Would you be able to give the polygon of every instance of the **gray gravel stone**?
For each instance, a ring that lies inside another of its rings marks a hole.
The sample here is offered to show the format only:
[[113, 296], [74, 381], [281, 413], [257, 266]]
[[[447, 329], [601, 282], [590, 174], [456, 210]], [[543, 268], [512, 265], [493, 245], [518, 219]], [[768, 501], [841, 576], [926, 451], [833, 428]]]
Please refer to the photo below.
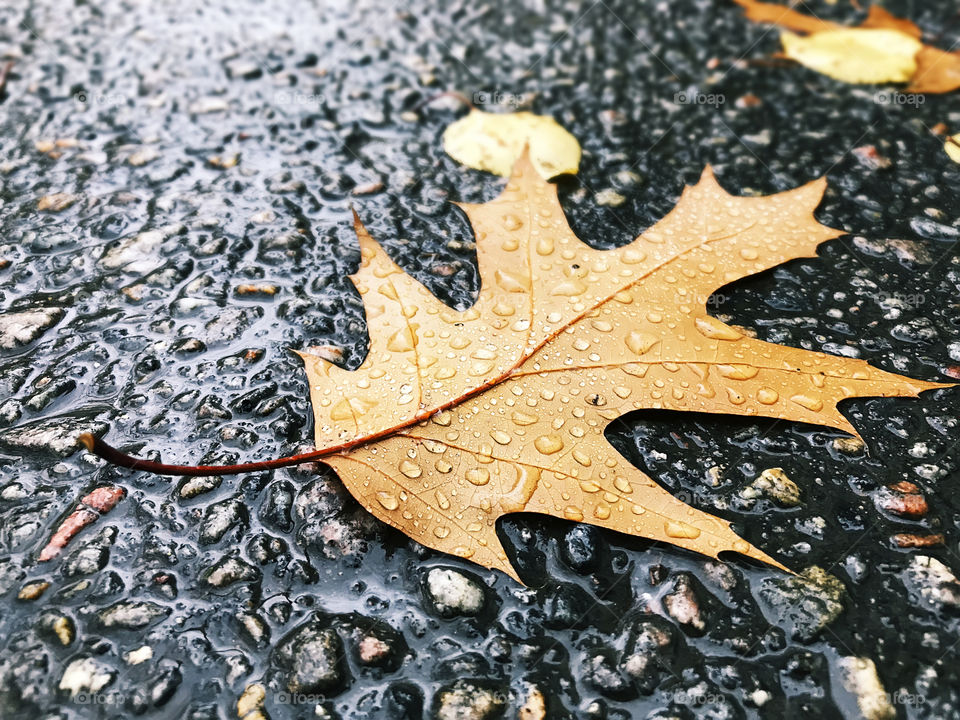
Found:
[[809, 642], [816, 638], [822, 630], [835, 621], [844, 610], [845, 588], [841, 581], [818, 567], [809, 567], [797, 576], [764, 580], [759, 587], [759, 595], [769, 606], [773, 622], [788, 629], [793, 637], [802, 642]]
[[466, 575], [456, 570], [443, 568], [433, 568], [426, 574], [426, 591], [429, 600], [438, 613], [450, 615], [474, 615], [480, 612], [484, 605], [485, 595], [483, 587]]
[[274, 651], [274, 662], [284, 669], [284, 685], [291, 693], [322, 694], [340, 687], [347, 679], [342, 641], [334, 630], [322, 627], [319, 621], [309, 621], [295, 629], [281, 640]]
[[63, 316], [63, 310], [59, 308], [45, 308], [18, 312], [0, 314], [0, 349], [10, 349], [30, 343], [59, 321]]

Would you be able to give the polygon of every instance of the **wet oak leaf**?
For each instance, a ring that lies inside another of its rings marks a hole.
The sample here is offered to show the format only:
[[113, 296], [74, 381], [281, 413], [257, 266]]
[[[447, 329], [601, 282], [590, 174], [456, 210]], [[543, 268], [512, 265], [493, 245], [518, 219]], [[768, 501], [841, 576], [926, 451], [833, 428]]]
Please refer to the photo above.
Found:
[[826, 187], [823, 180], [765, 198], [727, 195], [708, 168], [697, 185], [686, 188], [674, 210], [625, 247], [605, 251], [589, 248], [569, 229], [554, 186], [544, 181], [524, 154], [499, 198], [483, 205], [462, 205], [475, 230], [482, 285], [476, 304], [462, 312], [447, 307], [395, 264], [356, 220], [362, 264], [351, 278], [366, 305], [370, 351], [358, 370], [349, 371], [315, 355], [303, 354], [315, 416], [316, 448], [335, 450], [325, 457], [354, 496], [377, 517], [430, 548], [465, 558], [518, 579], [494, 529], [498, 517], [520, 511], [542, 513], [665, 542], [715, 558], [723, 551], [735, 551], [783, 568], [776, 560], [734, 534], [726, 521], [687, 506], [626, 460], [604, 438], [604, 427], [634, 409], [664, 409], [781, 418], [857, 433], [836, 407], [839, 400], [862, 396], [911, 396], [942, 385], [889, 374], [861, 361], [761, 342], [707, 314], [710, 293], [726, 284], [796, 258], [814, 256], [817, 245], [843, 233], [820, 224], [812, 217]]
[[910, 82], [905, 92], [939, 94], [948, 93], [960, 88], [960, 51], [946, 51], [920, 42], [924, 33], [913, 21], [898, 17], [878, 5], [871, 5], [867, 16], [859, 26], [848, 27], [796, 11], [783, 5], [752, 0], [734, 0], [745, 12], [747, 19], [759, 23], [770, 23], [806, 36], [785, 32], [781, 37], [785, 56], [809, 68], [844, 82], [861, 83]]
[[443, 134], [443, 149], [455, 160], [474, 169], [483, 170], [506, 177], [510, 175], [519, 157], [527, 150], [533, 164], [544, 179], [550, 179], [559, 175], [577, 173], [581, 156], [581, 148], [576, 138], [552, 118], [527, 112], [505, 113], [489, 113], [473, 108], [468, 114], [451, 124]]

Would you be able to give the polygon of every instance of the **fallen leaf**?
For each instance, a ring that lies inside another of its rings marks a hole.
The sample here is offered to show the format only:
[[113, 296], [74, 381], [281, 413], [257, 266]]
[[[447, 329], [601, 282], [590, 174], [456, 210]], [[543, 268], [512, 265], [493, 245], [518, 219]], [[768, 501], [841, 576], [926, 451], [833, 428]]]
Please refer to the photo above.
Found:
[[960, 52], [947, 52], [931, 46], [924, 46], [916, 57], [917, 69], [906, 92], [938, 94], [951, 92], [960, 88]]
[[949, 157], [955, 162], [960, 163], [960, 133], [947, 138], [944, 144], [944, 149]]
[[582, 149], [576, 139], [552, 118], [527, 112], [511, 113], [489, 113], [475, 109], [449, 126], [443, 134], [444, 150], [457, 161], [472, 168], [508, 177], [527, 145], [534, 166], [545, 180], [564, 174], [577, 174]]
[[[924, 32], [910, 20], [895, 16], [878, 5], [871, 6], [867, 17], [859, 26], [850, 28], [797, 12], [782, 5], [745, 0], [733, 0], [745, 9], [747, 19], [760, 23], [770, 23], [810, 36], [800, 42], [794, 39], [795, 35], [784, 40], [784, 48], [787, 56], [813, 69], [845, 82], [911, 82], [905, 92], [939, 94], [951, 92], [960, 88], [960, 51], [949, 52], [919, 42]], [[918, 43], [911, 65], [903, 56], [911, 45], [899, 38], [888, 49], [877, 37], [857, 36], [861, 31], [888, 30], [913, 39]], [[817, 36], [840, 30], [856, 34], [846, 36], [851, 44], [845, 45], [841, 35], [813, 41]], [[875, 64], [878, 53], [891, 55]], [[808, 58], [813, 55], [817, 64], [811, 64]], [[823, 70], [822, 66], [833, 67], [833, 71]], [[909, 77], [897, 80], [909, 71]], [[885, 79], [855, 79], [864, 77]], [[793, 50], [786, 49], [789, 43]]]
[[780, 34], [785, 56], [809, 68], [843, 82], [860, 84], [865, 83], [909, 82], [917, 69], [916, 56], [924, 46], [917, 39], [896, 30], [880, 29], [847, 28], [814, 33], [805, 37], [786, 31]]
[[813, 215], [826, 187], [824, 179], [767, 198], [737, 197], [724, 192], [708, 168], [666, 217], [625, 247], [601, 252], [581, 243], [568, 226], [554, 186], [544, 181], [524, 154], [500, 198], [482, 205], [462, 205], [475, 230], [482, 287], [476, 304], [465, 312], [448, 308], [396, 265], [356, 219], [362, 265], [351, 278], [364, 301], [370, 337], [369, 353], [357, 371], [348, 371], [312, 354], [303, 354], [315, 417], [315, 443], [352, 494], [377, 517], [427, 546], [518, 577], [498, 539], [494, 523], [503, 515], [520, 511], [544, 513], [669, 543], [713, 557], [729, 549], [782, 567], [777, 561], [733, 533], [727, 522], [686, 505], [618, 454], [602, 434], [607, 423], [634, 409], [666, 409], [781, 418], [857, 432], [836, 407], [839, 400], [862, 396], [916, 396], [920, 391], [947, 386], [888, 374], [861, 361], [761, 342], [707, 314], [709, 295], [726, 284], [798, 257], [813, 257], [818, 244], [843, 234], [816, 222]]
[[801, 13], [783, 5], [759, 2], [755, 0], [733, 0], [739, 5], [745, 9], [747, 19], [757, 23], [769, 23], [799, 32], [812, 33], [842, 28], [839, 24], [823, 20], [817, 17]]
[[892, 14], [879, 5], [872, 5], [869, 9], [867, 18], [861, 23], [859, 27], [864, 28], [879, 28], [895, 30], [919, 40], [923, 37], [923, 32], [918, 26], [908, 19], [900, 18]]

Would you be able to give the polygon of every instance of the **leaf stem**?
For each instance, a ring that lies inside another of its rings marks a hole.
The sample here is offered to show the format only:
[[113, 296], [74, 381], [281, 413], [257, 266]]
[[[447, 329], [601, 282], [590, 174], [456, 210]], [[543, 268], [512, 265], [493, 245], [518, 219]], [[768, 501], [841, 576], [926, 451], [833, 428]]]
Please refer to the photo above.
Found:
[[159, 474], [178, 476], [197, 476], [234, 474], [287, 467], [317, 460], [331, 453], [331, 449], [313, 451], [296, 455], [264, 461], [230, 465], [209, 465], [191, 466], [167, 464], [134, 457], [122, 452], [90, 433], [83, 433], [78, 438], [79, 442], [85, 446], [88, 451], [117, 466]]

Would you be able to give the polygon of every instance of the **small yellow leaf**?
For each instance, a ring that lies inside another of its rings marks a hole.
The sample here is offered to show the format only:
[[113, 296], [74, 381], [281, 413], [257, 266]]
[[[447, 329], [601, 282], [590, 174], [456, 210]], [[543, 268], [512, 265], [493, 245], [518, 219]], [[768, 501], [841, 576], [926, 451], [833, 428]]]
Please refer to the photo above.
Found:
[[529, 146], [530, 158], [538, 173], [546, 180], [562, 174], [577, 174], [582, 149], [576, 138], [550, 117], [524, 112], [505, 114], [495, 114], [473, 109], [468, 115], [449, 126], [443, 134], [444, 150], [457, 161], [472, 168], [491, 172], [503, 176], [510, 175], [525, 146]]
[[910, 81], [917, 69], [916, 56], [924, 46], [917, 39], [896, 30], [886, 29], [848, 28], [819, 32], [805, 38], [790, 32], [782, 32], [781, 39], [786, 56], [811, 69], [843, 82], [865, 84]]
[[960, 133], [947, 138], [944, 144], [944, 148], [949, 157], [955, 162], [960, 163]]

